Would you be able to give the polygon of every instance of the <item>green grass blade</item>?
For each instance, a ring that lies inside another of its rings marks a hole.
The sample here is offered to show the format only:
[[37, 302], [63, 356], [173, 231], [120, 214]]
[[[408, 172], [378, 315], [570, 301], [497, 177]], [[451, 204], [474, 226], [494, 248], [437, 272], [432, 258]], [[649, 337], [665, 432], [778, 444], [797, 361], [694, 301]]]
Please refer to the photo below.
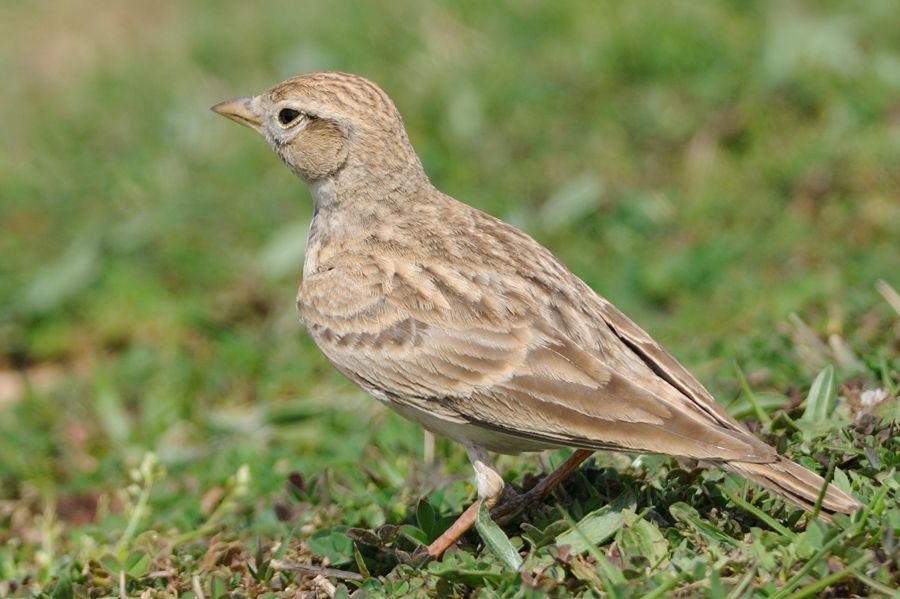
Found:
[[761, 407], [749, 385], [749, 384], [743, 371], [736, 361], [734, 365], [743, 391], [751, 405], [759, 421], [768, 429], [772, 423], [771, 419], [765, 411]]
[[862, 556], [841, 570], [799, 590], [788, 597], [788, 599], [803, 599], [807, 597], [814, 596], [831, 585], [854, 573], [858, 568], [871, 559], [871, 554], [867, 554]]
[[758, 518], [763, 521], [773, 529], [782, 535], [792, 539], [796, 536], [795, 533], [778, 522], [762, 510], [742, 498], [736, 493], [728, 494], [732, 501], [745, 510], [753, 514]]
[[486, 505], [482, 501], [476, 520], [475, 526], [487, 548], [495, 555], [511, 570], [518, 571], [523, 563], [517, 551], [501, 528], [494, 522]]
[[817, 423], [822, 422], [826, 420], [829, 412], [830, 404], [835, 394], [835, 370], [833, 366], [829, 364], [818, 374], [811, 387], [806, 400], [806, 408], [801, 419], [806, 422]]

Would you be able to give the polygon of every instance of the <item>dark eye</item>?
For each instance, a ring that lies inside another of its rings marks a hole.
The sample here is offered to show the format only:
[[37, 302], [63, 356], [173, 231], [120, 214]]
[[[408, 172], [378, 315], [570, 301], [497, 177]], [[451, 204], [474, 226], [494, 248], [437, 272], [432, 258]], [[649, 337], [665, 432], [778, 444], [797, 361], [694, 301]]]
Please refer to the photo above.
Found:
[[289, 124], [299, 117], [301, 113], [298, 111], [290, 108], [286, 108], [281, 110], [278, 114], [278, 119], [281, 124], [285, 125]]

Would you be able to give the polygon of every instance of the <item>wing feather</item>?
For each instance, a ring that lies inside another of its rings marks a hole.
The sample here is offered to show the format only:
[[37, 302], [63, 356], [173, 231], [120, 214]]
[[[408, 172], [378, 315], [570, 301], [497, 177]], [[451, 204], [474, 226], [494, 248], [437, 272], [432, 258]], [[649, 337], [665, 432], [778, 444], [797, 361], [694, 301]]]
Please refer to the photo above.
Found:
[[358, 254], [346, 262], [339, 256], [304, 282], [298, 302], [302, 319], [327, 357], [345, 374], [374, 396], [448, 420], [525, 439], [537, 446], [570, 446], [671, 454], [709, 460], [771, 461], [774, 451], [744, 431], [674, 359], [651, 340], [647, 334], [606, 303], [602, 314], [611, 331], [603, 341], [637, 355], [631, 361], [647, 365], [636, 375], [575, 340], [588, 334], [568, 335], [558, 320], [577, 320], [571, 306], [551, 311], [548, 295], [522, 277], [487, 272], [467, 273], [438, 262], [426, 267], [398, 259], [387, 261], [383, 256], [361, 265]]

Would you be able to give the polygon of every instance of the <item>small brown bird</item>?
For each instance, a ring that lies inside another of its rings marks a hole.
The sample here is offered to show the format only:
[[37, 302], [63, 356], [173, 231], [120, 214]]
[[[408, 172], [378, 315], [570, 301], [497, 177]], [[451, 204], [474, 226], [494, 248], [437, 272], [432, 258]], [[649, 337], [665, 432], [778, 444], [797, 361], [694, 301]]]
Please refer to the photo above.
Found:
[[[297, 300], [300, 317], [313, 339], [335, 367], [369, 394], [425, 428], [463, 444], [474, 467], [479, 498], [428, 551], [437, 557], [473, 524], [480, 501], [495, 507], [505, 485], [486, 452], [514, 453], [562, 447], [579, 448], [567, 462], [528, 493], [495, 508], [494, 517], [506, 516], [543, 497], [597, 448], [670, 455], [719, 465], [779, 494], [810, 511], [826, 482], [814, 473], [782, 457], [729, 415], [694, 377], [645, 332], [570, 271], [535, 240], [510, 225], [443, 194], [431, 184], [407, 136], [401, 116], [388, 96], [374, 83], [352, 74], [321, 72], [290, 78], [260, 95], [219, 103], [212, 110], [259, 132], [290, 169], [309, 186], [315, 207]], [[826, 486], [820, 514], [853, 513], [861, 504], [833, 485]]]

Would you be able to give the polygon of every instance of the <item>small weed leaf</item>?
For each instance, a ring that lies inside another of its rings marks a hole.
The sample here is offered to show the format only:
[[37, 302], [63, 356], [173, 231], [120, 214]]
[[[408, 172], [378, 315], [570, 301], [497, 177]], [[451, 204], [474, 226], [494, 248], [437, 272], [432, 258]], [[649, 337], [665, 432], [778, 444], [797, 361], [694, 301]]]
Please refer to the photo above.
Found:
[[623, 528], [619, 533], [617, 545], [624, 551], [631, 555], [643, 557], [651, 564], [656, 565], [662, 562], [668, 551], [668, 544], [658, 527], [648, 520], [642, 518], [633, 521]]
[[416, 510], [416, 520], [419, 527], [424, 533], [429, 542], [434, 540], [438, 536], [434, 534], [436, 519], [435, 510], [427, 500], [423, 499], [418, 502]]
[[383, 547], [385, 543], [383, 541], [377, 534], [369, 530], [360, 528], [349, 528], [345, 533], [351, 540], [361, 544], [378, 548]]
[[333, 529], [320, 531], [315, 533], [308, 539], [307, 544], [310, 550], [323, 557], [327, 557], [332, 565], [336, 565], [349, 562], [353, 557], [353, 544], [350, 538], [345, 534], [346, 528], [341, 527]]
[[124, 568], [117, 558], [110, 554], [108, 554], [99, 559], [100, 565], [110, 574], [117, 577], [119, 573]]
[[421, 545], [426, 545], [429, 543], [428, 536], [424, 531], [417, 527], [412, 525], [402, 525], [400, 528], [400, 534], [415, 543]]
[[429, 562], [428, 571], [432, 574], [452, 582], [458, 582], [470, 586], [483, 586], [487, 582], [497, 583], [503, 578], [502, 573], [496, 569], [499, 565], [494, 562], [490, 562], [477, 558], [471, 554], [459, 552], [452, 552], [444, 557], [443, 561], [437, 562]]
[[494, 522], [486, 505], [482, 501], [476, 520], [475, 526], [487, 548], [495, 555], [511, 570], [518, 571], [522, 564], [522, 560], [517, 551], [501, 528]]
[[683, 502], [679, 502], [670, 506], [669, 510], [672, 516], [678, 520], [686, 523], [695, 531], [712, 543], [724, 543], [731, 546], [737, 546], [739, 543], [733, 538], [723, 532], [707, 521], [702, 519], [696, 509]]
[[132, 578], [142, 578], [147, 572], [150, 559], [149, 555], [139, 552], [132, 552], [125, 561], [124, 568], [126, 575]]
[[395, 542], [400, 535], [400, 526], [394, 525], [385, 525], [377, 529], [376, 533], [378, 538], [382, 544], [391, 544]]
[[219, 599], [227, 594], [226, 587], [224, 581], [218, 577], [214, 577], [211, 584], [211, 592], [213, 599]]
[[636, 506], [635, 497], [627, 490], [610, 503], [586, 515], [577, 523], [578, 531], [571, 528], [556, 537], [556, 545], [569, 545], [573, 553], [582, 553], [588, 550], [588, 542], [595, 546], [600, 545], [613, 537], [623, 527], [623, 519], [622, 512], [627, 509], [633, 511]]
[[349, 599], [349, 591], [345, 584], [338, 584], [335, 590], [334, 599]]

